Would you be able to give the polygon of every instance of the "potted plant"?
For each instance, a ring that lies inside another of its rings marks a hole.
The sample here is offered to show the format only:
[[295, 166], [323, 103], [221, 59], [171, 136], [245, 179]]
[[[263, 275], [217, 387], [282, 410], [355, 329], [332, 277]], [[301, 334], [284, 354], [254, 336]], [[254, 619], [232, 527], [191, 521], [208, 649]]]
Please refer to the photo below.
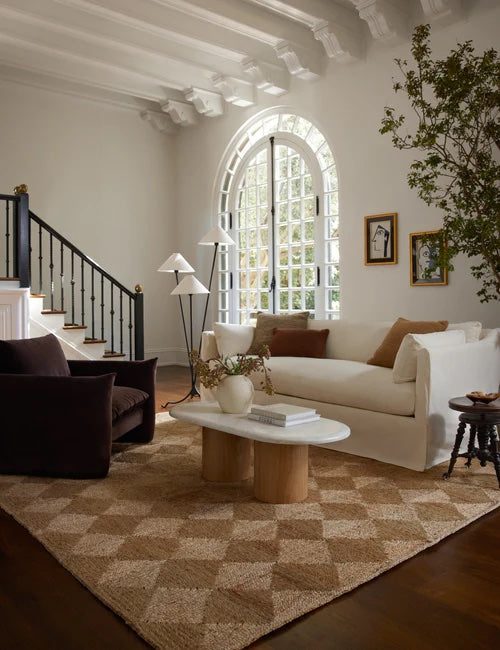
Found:
[[206, 388], [217, 388], [215, 395], [223, 413], [243, 413], [249, 411], [252, 403], [254, 391], [253, 385], [248, 376], [255, 372], [261, 372], [263, 376], [261, 385], [265, 393], [269, 395], [275, 394], [270, 375], [270, 371], [266, 366], [264, 361], [270, 357], [268, 345], [263, 347], [256, 356], [243, 354], [239, 354], [231, 357], [224, 357], [220, 356], [206, 360], [200, 358], [198, 351], [194, 350], [191, 355], [191, 360], [202, 385]]
[[394, 92], [405, 92], [413, 110], [408, 125], [404, 114], [397, 115], [393, 107], [386, 107], [380, 133], [392, 135], [392, 144], [399, 149], [420, 151], [420, 158], [411, 162], [408, 183], [428, 205], [435, 205], [443, 212], [442, 235], [435, 236], [433, 243], [437, 249], [436, 266], [453, 270], [452, 259], [459, 253], [476, 258], [471, 268], [472, 275], [483, 284], [477, 293], [482, 303], [500, 298], [500, 195], [498, 154], [500, 149], [499, 91], [500, 61], [496, 50], [492, 48], [484, 52], [481, 56], [475, 55], [471, 41], [460, 44], [443, 60], [432, 60], [429, 42], [430, 28], [428, 24], [415, 27], [411, 50], [416, 66], [413, 70], [405, 60], [395, 60], [404, 79], [393, 83]]

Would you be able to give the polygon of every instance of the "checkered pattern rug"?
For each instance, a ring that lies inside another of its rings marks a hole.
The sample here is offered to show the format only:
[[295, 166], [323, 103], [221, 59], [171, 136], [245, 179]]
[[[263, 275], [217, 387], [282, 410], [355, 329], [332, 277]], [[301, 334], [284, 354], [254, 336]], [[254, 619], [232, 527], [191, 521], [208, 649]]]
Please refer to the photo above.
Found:
[[199, 428], [161, 414], [153, 442], [145, 446], [116, 445], [109, 477], [101, 480], [73, 480], [0, 475], [0, 505], [29, 530], [75, 576], [156, 648], [224, 650], [242, 648], [256, 639], [370, 579], [433, 544], [499, 505], [500, 494], [492, 467], [480, 468], [476, 461], [470, 471], [458, 465], [448, 483], [442, 480], [443, 465], [421, 474], [367, 459], [311, 447], [309, 497], [304, 503], [280, 505], [262, 503], [253, 499], [251, 480], [235, 484], [212, 484], [201, 479], [201, 432]]

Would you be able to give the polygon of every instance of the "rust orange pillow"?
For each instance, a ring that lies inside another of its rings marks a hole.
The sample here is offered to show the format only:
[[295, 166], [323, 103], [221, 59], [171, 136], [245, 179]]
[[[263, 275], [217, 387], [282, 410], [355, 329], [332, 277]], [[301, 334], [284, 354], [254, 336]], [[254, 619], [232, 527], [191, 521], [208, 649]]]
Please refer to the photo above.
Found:
[[271, 356], [285, 356], [302, 357], [325, 358], [326, 354], [326, 343], [329, 333], [329, 329], [313, 330], [304, 329], [274, 328], [270, 346]]
[[425, 334], [435, 332], [444, 331], [448, 325], [448, 321], [412, 321], [402, 318], [398, 318], [391, 328], [382, 342], [375, 352], [372, 358], [367, 361], [367, 364], [389, 368], [393, 368], [396, 356], [403, 339], [406, 334]]

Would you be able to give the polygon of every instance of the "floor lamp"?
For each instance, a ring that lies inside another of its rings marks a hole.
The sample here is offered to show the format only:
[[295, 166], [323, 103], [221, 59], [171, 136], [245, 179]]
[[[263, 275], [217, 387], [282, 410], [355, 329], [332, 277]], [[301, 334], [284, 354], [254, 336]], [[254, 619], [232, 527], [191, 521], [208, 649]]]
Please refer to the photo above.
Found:
[[198, 349], [199, 351], [201, 348], [201, 338], [205, 326], [209, 300], [218, 249], [220, 245], [235, 245], [234, 240], [219, 226], [215, 226], [207, 233], [204, 236], [198, 243], [201, 245], [214, 245], [214, 250], [210, 274], [208, 289], [208, 293], [206, 299], [203, 319], [200, 336], [200, 341]]

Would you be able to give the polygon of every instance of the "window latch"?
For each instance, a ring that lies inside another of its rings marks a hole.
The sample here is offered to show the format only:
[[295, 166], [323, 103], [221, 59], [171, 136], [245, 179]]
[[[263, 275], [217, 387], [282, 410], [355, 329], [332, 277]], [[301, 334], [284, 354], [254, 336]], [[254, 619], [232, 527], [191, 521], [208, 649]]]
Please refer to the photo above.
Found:
[[269, 293], [276, 291], [275, 290], [276, 284], [276, 280], [274, 274], [273, 276], [270, 284]]

